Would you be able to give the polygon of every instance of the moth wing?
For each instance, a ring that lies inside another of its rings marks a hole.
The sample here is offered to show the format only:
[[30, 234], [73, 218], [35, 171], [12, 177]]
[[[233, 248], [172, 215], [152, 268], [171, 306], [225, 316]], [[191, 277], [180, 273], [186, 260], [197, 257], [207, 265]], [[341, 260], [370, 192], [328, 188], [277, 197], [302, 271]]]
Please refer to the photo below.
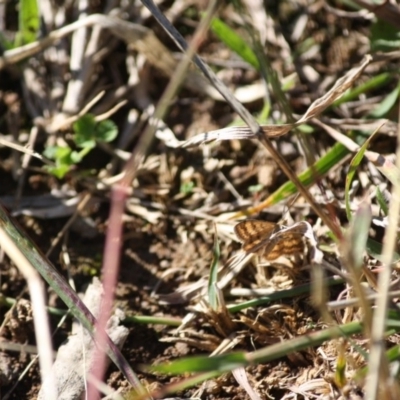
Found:
[[255, 220], [246, 220], [235, 224], [234, 231], [238, 239], [242, 242], [246, 242], [250, 240], [257, 240], [260, 236], [264, 237], [269, 237], [277, 226], [277, 224], [265, 221]]

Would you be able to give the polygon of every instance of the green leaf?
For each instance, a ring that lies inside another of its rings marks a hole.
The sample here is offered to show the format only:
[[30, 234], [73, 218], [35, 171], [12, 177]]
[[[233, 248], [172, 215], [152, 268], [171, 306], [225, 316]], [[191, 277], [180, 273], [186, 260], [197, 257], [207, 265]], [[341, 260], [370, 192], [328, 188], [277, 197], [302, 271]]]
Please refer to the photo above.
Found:
[[61, 180], [69, 171], [71, 166], [77, 163], [75, 153], [72, 149], [67, 146], [50, 146], [45, 149], [43, 153], [45, 157], [55, 160], [56, 166], [46, 166], [46, 170]]
[[166, 363], [148, 367], [149, 371], [171, 374], [182, 374], [198, 372], [213, 371], [227, 372], [237, 368], [271, 361], [308, 348], [318, 346], [325, 342], [341, 336], [347, 337], [361, 332], [363, 327], [361, 322], [352, 322], [347, 324], [307, 333], [301, 336], [270, 345], [250, 353], [238, 352], [210, 357], [204, 356], [190, 357], [176, 360], [170, 363]]
[[[71, 287], [65, 279], [49, 261], [28, 237], [24, 231], [16, 224], [0, 204], [0, 224], [2, 228], [27, 260], [41, 275], [58, 295], [66, 305], [74, 316], [90, 334], [94, 337], [96, 321], [92, 314], [75, 291]], [[119, 350], [109, 338], [107, 334], [102, 345], [109, 356], [124, 374], [131, 384], [142, 397], [143, 399], [149, 397], [144, 395], [146, 393], [140, 382]]]
[[70, 156], [72, 149], [67, 146], [49, 146], [44, 150], [43, 155], [48, 158], [54, 160], [58, 162], [68, 162], [69, 159], [70, 161]]
[[244, 60], [254, 67], [258, 71], [260, 67], [257, 57], [252, 49], [240, 35], [239, 35], [218, 18], [213, 18], [211, 25], [211, 29], [218, 38], [228, 46], [232, 50], [236, 53]]
[[[80, 161], [79, 162], [91, 151], [94, 146], [92, 147], [88, 146], [84, 148], [78, 153], [78, 155], [76, 156], [77, 160], [79, 156], [80, 157]], [[93, 142], [95, 146], [95, 142], [93, 140]]]
[[[384, 261], [383, 257], [382, 256], [382, 251], [383, 245], [380, 243], [370, 238], [367, 241], [367, 250], [368, 254], [374, 258], [375, 258], [380, 261]], [[393, 256], [393, 263], [400, 261], [400, 254], [394, 251]]]
[[[303, 185], [307, 186], [315, 182], [315, 180], [319, 178], [326, 173], [333, 167], [337, 165], [350, 151], [340, 143], [336, 143], [327, 153], [312, 166], [297, 176]], [[265, 207], [274, 205], [285, 199], [289, 196], [297, 192], [297, 189], [293, 182], [288, 181], [279, 188], [266, 199], [262, 204]]]
[[[248, 309], [257, 307], [261, 306], [265, 306], [269, 304], [279, 302], [284, 299], [292, 299], [298, 296], [310, 295], [311, 289], [311, 284], [303, 284], [305, 285], [296, 286], [290, 289], [276, 291], [266, 296], [245, 301], [241, 303], [228, 305], [227, 307], [230, 313], [234, 313]], [[327, 288], [328, 287], [343, 284], [344, 281], [340, 279], [330, 279], [323, 281]]]
[[338, 344], [339, 349], [339, 353], [337, 357], [336, 364], [336, 370], [334, 376], [334, 381], [336, 385], [338, 388], [342, 388], [346, 385], [347, 381], [346, 376], [346, 357], [344, 353], [345, 353], [343, 348], [344, 346], [340, 344]]
[[63, 164], [55, 167], [51, 166], [45, 166], [45, 167], [48, 171], [50, 173], [60, 179], [64, 178], [65, 175], [69, 172], [70, 168], [70, 166], [66, 164]]
[[108, 119], [103, 121], [102, 121], [97, 124], [95, 130], [95, 139], [101, 141], [106, 142], [110, 142], [114, 140], [117, 136], [118, 132], [118, 128], [114, 122]]
[[50, 146], [44, 149], [43, 154], [46, 158], [53, 160], [56, 158], [57, 146]]
[[362, 265], [369, 233], [369, 229], [371, 224], [372, 217], [372, 213], [370, 205], [365, 202], [362, 202], [359, 207], [355, 215], [347, 232], [346, 232], [348, 251], [349, 256], [352, 266], [357, 269], [357, 271], [361, 270]]
[[369, 113], [369, 115], [375, 118], [381, 118], [387, 115], [388, 113], [397, 102], [399, 96], [400, 90], [400, 82], [399, 84], [392, 92], [387, 95], [383, 101], [373, 110]]
[[55, 157], [56, 163], [62, 164], [66, 164], [71, 165], [75, 163], [71, 160], [71, 155], [72, 149], [68, 147], [57, 147]]
[[351, 89], [350, 89], [332, 104], [333, 107], [350, 101], [359, 97], [359, 95], [365, 93], [369, 91], [378, 89], [384, 86], [393, 79], [393, 74], [385, 72], [375, 76], [363, 83]]
[[389, 157], [384, 156], [378, 153], [370, 152], [367, 156], [370, 161], [372, 161], [377, 168], [393, 185], [398, 186], [400, 185], [400, 169], [391, 161]]
[[75, 144], [79, 147], [83, 148], [87, 147], [91, 148], [95, 147], [95, 135], [96, 123], [94, 115], [90, 114], [85, 114], [78, 119], [73, 125], [73, 129], [75, 133], [74, 137], [73, 137]]
[[218, 300], [217, 286], [218, 276], [218, 267], [220, 256], [220, 248], [218, 238], [216, 225], [214, 225], [215, 231], [214, 236], [213, 257], [211, 266], [210, 271], [208, 285], [208, 297], [210, 306], [213, 310], [217, 310], [219, 305]]
[[40, 27], [40, 19], [38, 5], [36, 0], [20, 0], [19, 5], [19, 30], [16, 37], [15, 44], [16, 47], [33, 42], [37, 39], [38, 32]]
[[116, 124], [110, 120], [105, 120], [97, 123], [94, 115], [90, 114], [85, 114], [78, 119], [73, 125], [73, 127], [75, 134], [73, 138], [76, 145], [81, 148], [88, 149], [93, 149], [96, 145], [96, 140], [106, 142], [110, 142], [117, 137], [118, 131]]
[[255, 184], [257, 185], [252, 185], [248, 187], [248, 192], [252, 194], [255, 194], [260, 192], [264, 189], [264, 185], [262, 184]]
[[315, 128], [310, 125], [306, 124], [302, 124], [296, 127], [296, 128], [299, 132], [307, 134], [311, 134], [315, 132]]
[[400, 321], [400, 311], [397, 307], [396, 309], [389, 308], [388, 312], [387, 321], [388, 326], [394, 327], [393, 326], [399, 327], [398, 326], [400, 325], [398, 325]]
[[376, 197], [379, 205], [381, 209], [386, 216], [388, 215], [388, 206], [386, 201], [381, 191], [377, 185], [376, 190]]
[[195, 183], [192, 181], [187, 181], [189, 182], [185, 182], [180, 185], [180, 193], [185, 194], [191, 194], [193, 190], [194, 186], [195, 188]]
[[14, 43], [10, 40], [1, 32], [0, 33], [0, 46], [5, 50], [9, 50], [14, 48], [15, 47]]
[[167, 364], [162, 364], [150, 367], [150, 371], [171, 374], [181, 374], [191, 372], [223, 371], [228, 371], [247, 364], [246, 355], [244, 352], [236, 352], [234, 353], [210, 357], [200, 356], [184, 358], [185, 359], [179, 359]]
[[73, 151], [72, 151], [70, 155], [70, 159], [72, 163], [72, 164], [76, 164], [82, 161], [83, 156], [82, 156], [81, 152]]
[[350, 187], [355, 173], [362, 160], [369, 143], [369, 140], [367, 140], [355, 155], [350, 163], [349, 170], [346, 176], [345, 191], [345, 198], [346, 212], [348, 220], [351, 221], [352, 215], [351, 217], [350, 200]]
[[382, 51], [389, 51], [400, 48], [400, 32], [397, 28], [390, 24], [382, 20], [378, 19], [371, 25], [371, 37], [370, 41], [371, 45], [371, 50], [374, 52], [381, 50]]

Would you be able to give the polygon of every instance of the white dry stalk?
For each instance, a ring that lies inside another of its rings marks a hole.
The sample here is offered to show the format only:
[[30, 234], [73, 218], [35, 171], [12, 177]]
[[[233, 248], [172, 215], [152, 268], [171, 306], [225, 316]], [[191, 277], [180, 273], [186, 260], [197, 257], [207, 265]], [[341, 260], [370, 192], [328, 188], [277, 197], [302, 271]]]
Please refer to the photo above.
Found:
[[358, 152], [361, 146], [356, 143], [349, 137], [345, 135], [339, 131], [324, 123], [320, 121], [316, 118], [312, 118], [312, 123], [324, 129], [335, 141], [340, 143], [346, 147], [346, 148], [352, 152]]
[[43, 281], [38, 273], [33, 267], [18, 247], [2, 227], [0, 227], [0, 245], [24, 276], [27, 282], [32, 303], [33, 316], [34, 320], [35, 334], [39, 356], [40, 371], [42, 382], [45, 378], [49, 381], [46, 400], [58, 400], [55, 384], [52, 368], [53, 356], [52, 341], [50, 331], [50, 327], [46, 307]]
[[[204, 63], [200, 57], [195, 54], [193, 56], [193, 60], [196, 65], [203, 73], [212, 84], [215, 93], [215, 89], [224, 97], [231, 106], [241, 117], [251, 129], [254, 137], [258, 134], [260, 127], [258, 123], [248, 110], [235, 98], [229, 90], [206, 63]], [[156, 6], [152, 0], [142, 0], [142, 2], [152, 13], [154, 17], [160, 24], [163, 28], [170, 36], [175, 43], [185, 54], [190, 50], [181, 34], [172, 25]], [[209, 9], [212, 2], [210, 2], [208, 8]], [[206, 89], [208, 85], [208, 81], [205, 87]], [[206, 92], [211, 95], [211, 93]]]
[[[299, 120], [292, 124], [268, 125], [262, 125], [261, 127], [264, 133], [267, 137], [278, 137], [284, 135], [294, 128], [311, 120], [318, 115], [336, 100], [341, 97], [344, 92], [351, 87], [351, 86], [372, 60], [371, 56], [367, 55], [359, 66], [350, 70], [341, 78], [334, 85], [326, 94], [312, 103], [306, 112]], [[246, 139], [254, 138], [252, 130], [247, 126], [233, 126], [230, 127], [198, 134], [186, 141], [181, 142], [181, 147], [190, 147], [216, 140], [217, 141], [223, 140]]]
[[[81, 98], [82, 87], [87, 84], [87, 69], [82, 67], [85, 64], [92, 64], [91, 56], [84, 64], [85, 51], [85, 47], [87, 43], [88, 33], [88, 27], [84, 26], [76, 30], [73, 34], [71, 40], [70, 63], [69, 62], [70, 71], [74, 72], [69, 82], [64, 99], [62, 108], [64, 112], [72, 114], [78, 113], [79, 101]], [[87, 18], [88, 14], [89, 5], [87, 0], [81, 0], [75, 4], [77, 9], [73, 10], [78, 16], [78, 21]], [[86, 79], [82, 79], [84, 76]]]
[[232, 297], [247, 297], [254, 298], [268, 296], [277, 291], [273, 288], [231, 288], [225, 292], [227, 296]]
[[[387, 361], [384, 357], [385, 344], [384, 341], [386, 326], [386, 320], [388, 311], [390, 283], [392, 270], [391, 265], [396, 244], [398, 223], [400, 210], [400, 184], [398, 181], [393, 187], [393, 194], [389, 209], [388, 218], [389, 223], [384, 236], [382, 253], [383, 267], [378, 279], [378, 292], [380, 295], [377, 301], [377, 306], [373, 316], [373, 321], [371, 335], [371, 343], [365, 394], [367, 400], [377, 400], [378, 392], [385, 387], [389, 387], [387, 380], [390, 379], [384, 372], [389, 373]], [[396, 154], [396, 167], [400, 170], [400, 125], [398, 125], [397, 147]]]
[[[117, 281], [118, 265], [119, 260], [109, 256], [117, 253], [113, 253], [113, 247], [118, 250], [118, 246], [113, 235], [120, 233], [121, 227], [121, 223], [118, 219], [117, 213], [120, 212], [117, 200], [112, 203], [110, 214], [110, 224], [108, 228], [105, 255], [103, 265], [103, 275], [108, 278], [104, 280], [105, 295], [104, 302], [107, 307], [104, 307], [97, 323], [96, 337], [96, 343], [102, 345], [105, 341], [105, 336], [103, 330], [108, 315], [111, 310], [109, 306], [112, 302], [113, 290]], [[169, 83], [162, 96], [155, 111], [154, 118], [157, 120], [163, 118], [172, 99], [176, 93], [185, 76], [193, 56], [197, 50], [197, 48], [211, 21], [212, 16], [216, 7], [216, 0], [212, 0], [209, 4], [204, 16], [195, 33], [191, 44], [185, 53], [184, 57], [174, 72]], [[127, 186], [131, 184], [137, 172], [138, 167], [144, 158], [154, 136], [156, 126], [148, 125], [125, 168], [126, 173], [122, 184]], [[102, 378], [104, 371], [104, 364], [105, 356], [100, 347], [95, 350], [95, 358], [99, 359], [93, 371], [94, 377], [98, 379]], [[126, 36], [121, 21], [114, 31], [117, 35]], [[97, 392], [89, 381], [88, 396], [96, 396]], [[125, 192], [124, 195], [119, 194], [120, 202], [125, 201]], [[116, 199], [117, 188], [114, 192], [114, 199]]]
[[4, 339], [3, 338], [1, 342], [0, 340], [0, 350], [3, 351], [12, 351], [17, 352], [22, 354], [22, 353], [35, 355], [39, 352], [37, 346], [10, 342]]
[[351, 118], [338, 119], [336, 118], [328, 118], [324, 117], [324, 120], [332, 126], [340, 127], [341, 131], [346, 131], [359, 130], [366, 131], [370, 130], [373, 131], [380, 127], [380, 131], [381, 133], [391, 137], [397, 136], [397, 123], [394, 121], [392, 121], [382, 118], [374, 120], [369, 119], [359, 120]]
[[[262, 0], [244, 0], [243, 3], [246, 8], [249, 14], [251, 22], [253, 26], [254, 31], [258, 34], [261, 44], [265, 45], [268, 38], [268, 17], [266, 13], [266, 8]], [[278, 30], [271, 30], [276, 35]]]
[[55, 164], [47, 160], [40, 154], [32, 150], [28, 147], [25, 147], [13, 142], [6, 139], [0, 136], [0, 145], [14, 149], [30, 156], [30, 157], [34, 157], [40, 160], [45, 163], [50, 164], [48, 165], [53, 165]]
[[75, 209], [72, 215], [63, 227], [58, 233], [56, 237], [52, 239], [50, 248], [48, 249], [46, 253], [46, 257], [49, 257], [52, 252], [54, 249], [58, 244], [67, 231], [71, 226], [79, 215], [81, 213], [82, 213], [86, 206], [92, 198], [92, 194], [88, 193], [81, 199], [79, 197], [79, 203], [77, 204]]
[[[148, 61], [162, 71], [168, 76], [172, 76], [176, 69], [177, 63], [169, 50], [157, 39], [152, 30], [140, 25], [129, 22], [119, 18], [100, 14], [92, 14], [84, 18], [74, 22], [59, 29], [51, 31], [48, 36], [40, 40], [11, 50], [7, 50], [0, 59], [0, 71], [7, 65], [17, 63], [42, 51], [53, 45], [61, 39], [79, 29], [93, 26], [97, 32], [92, 35], [93, 39], [86, 50], [86, 57], [88, 51], [93, 52], [97, 42], [98, 30], [103, 29], [108, 29], [117, 37], [123, 40], [145, 56]], [[218, 100], [224, 100], [218, 92], [198, 71], [188, 71], [187, 77], [184, 83], [188, 88], [205, 93]], [[76, 97], [79, 93], [82, 94], [82, 87], [74, 91], [71, 86], [71, 93], [64, 102], [63, 109], [72, 106], [77, 99]], [[82, 70], [82, 74], [86, 77], [90, 69], [90, 65], [86, 65]], [[25, 79], [34, 84], [35, 79]], [[31, 108], [32, 114], [35, 114], [35, 108]], [[30, 69], [25, 69], [32, 74], [34, 72]]]
[[[186, 285], [184, 285], [176, 289], [175, 292], [168, 294], [162, 294], [156, 295], [160, 304], [180, 304], [192, 299], [206, 296], [208, 291], [208, 277], [202, 277], [196, 282]], [[224, 289], [243, 269], [254, 256], [253, 254], [247, 254], [244, 252], [240, 251], [230, 258], [226, 263], [226, 264], [219, 268], [218, 273], [218, 286], [220, 289]]]
[[[21, 166], [17, 172], [18, 174], [18, 185], [15, 197], [17, 205], [19, 204], [22, 194], [26, 178], [27, 170], [32, 157], [32, 155], [25, 152], [23, 157]], [[33, 149], [35, 145], [39, 130], [37, 126], [33, 126], [30, 133], [28, 142], [26, 147]], [[19, 157], [16, 158], [19, 160]]]
[[[72, 333], [67, 342], [62, 345], [58, 351], [57, 357], [53, 367], [53, 371], [58, 391], [58, 400], [69, 400], [80, 399], [86, 387], [86, 381], [90, 379], [90, 371], [96, 361], [94, 358], [95, 343], [89, 333], [78, 323], [74, 323]], [[85, 304], [95, 316], [97, 318], [102, 308], [102, 299], [103, 291], [101, 283], [96, 277], [88, 288], [83, 299]], [[107, 328], [107, 332], [114, 343], [121, 348], [129, 332], [127, 328], [120, 325], [120, 321], [124, 318], [124, 314], [121, 310], [117, 310], [109, 320]], [[48, 382], [46, 379], [43, 384], [38, 396], [38, 400], [47, 400], [47, 386]]]
[[249, 383], [245, 369], [242, 366], [241, 368], [237, 368], [232, 371], [233, 376], [240, 385], [246, 392], [251, 399], [252, 400], [261, 400], [261, 398], [258, 394]]
[[[332, 301], [327, 303], [327, 306], [330, 311], [344, 309], [350, 307], [359, 307], [360, 300], [356, 297], [352, 297], [344, 300], [338, 300]], [[376, 302], [380, 295], [376, 293], [370, 293], [370, 290], [366, 291], [365, 300], [372, 302]], [[392, 291], [387, 294], [390, 299], [400, 298], [400, 291], [398, 290], [396, 291]]]

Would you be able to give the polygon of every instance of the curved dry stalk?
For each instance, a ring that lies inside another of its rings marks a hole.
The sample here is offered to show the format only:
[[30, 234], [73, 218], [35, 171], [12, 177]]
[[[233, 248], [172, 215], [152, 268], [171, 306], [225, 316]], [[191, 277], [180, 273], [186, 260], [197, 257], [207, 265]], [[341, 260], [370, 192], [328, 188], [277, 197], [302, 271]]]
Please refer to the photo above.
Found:
[[[378, 392], [383, 394], [386, 386], [390, 391], [390, 385], [386, 385], [390, 378], [389, 373], [389, 367], [387, 361], [384, 357], [385, 346], [384, 339], [389, 302], [390, 281], [392, 270], [391, 266], [393, 255], [395, 250], [400, 209], [400, 184], [398, 181], [393, 187], [393, 194], [389, 210], [388, 219], [389, 223], [384, 235], [382, 257], [384, 261], [382, 271], [379, 276], [378, 287], [379, 296], [377, 302], [377, 306], [374, 313], [371, 334], [371, 342], [368, 375], [366, 386], [366, 398], [369, 400], [374, 400], [378, 398]], [[398, 125], [398, 131], [396, 157], [396, 166], [400, 169], [400, 125]], [[400, 106], [399, 108], [399, 117], [400, 115]]]
[[[137, 172], [139, 166], [145, 156], [154, 136], [158, 121], [162, 119], [172, 99], [183, 80], [192, 58], [196, 51], [208, 27], [216, 7], [216, 0], [210, 2], [205, 14], [194, 36], [193, 40], [184, 57], [180, 63], [160, 100], [154, 114], [155, 124], [149, 124], [146, 130], [143, 134], [130, 159], [125, 166], [125, 174], [120, 184], [118, 184], [112, 189], [111, 198], [110, 222], [109, 226], [104, 254], [103, 269], [103, 278], [105, 295], [104, 300], [104, 307], [97, 324], [96, 344], [98, 343], [97, 351], [95, 356], [98, 361], [93, 371], [94, 379], [101, 380], [104, 373], [105, 363], [105, 355], [103, 351], [103, 346], [106, 340], [105, 328], [112, 306], [112, 302], [116, 285], [119, 267], [119, 256], [120, 250], [119, 241], [122, 235], [122, 218], [125, 202], [127, 196], [132, 182]], [[93, 399], [97, 398], [97, 390], [90, 382], [88, 389], [88, 398]]]
[[57, 399], [57, 391], [53, 379], [53, 353], [51, 336], [50, 331], [50, 326], [46, 309], [45, 295], [44, 290], [44, 285], [41, 277], [6, 231], [1, 224], [0, 227], [0, 243], [1, 247], [20, 270], [27, 282], [31, 298], [35, 331], [39, 357], [40, 371], [42, 382], [46, 379], [49, 379], [48, 388], [48, 399]]

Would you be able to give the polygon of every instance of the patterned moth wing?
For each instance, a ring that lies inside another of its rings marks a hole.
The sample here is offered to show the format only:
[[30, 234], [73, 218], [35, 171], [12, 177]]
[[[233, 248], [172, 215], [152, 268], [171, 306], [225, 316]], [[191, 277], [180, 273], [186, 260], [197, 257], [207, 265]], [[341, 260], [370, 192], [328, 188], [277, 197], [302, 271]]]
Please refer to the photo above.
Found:
[[270, 222], [258, 220], [247, 220], [239, 223], [234, 227], [235, 234], [242, 243], [242, 249], [248, 253], [255, 253], [265, 257], [269, 262], [283, 255], [292, 255], [302, 253], [305, 245], [304, 240], [304, 228], [301, 224], [293, 227], [285, 228], [277, 224]]

